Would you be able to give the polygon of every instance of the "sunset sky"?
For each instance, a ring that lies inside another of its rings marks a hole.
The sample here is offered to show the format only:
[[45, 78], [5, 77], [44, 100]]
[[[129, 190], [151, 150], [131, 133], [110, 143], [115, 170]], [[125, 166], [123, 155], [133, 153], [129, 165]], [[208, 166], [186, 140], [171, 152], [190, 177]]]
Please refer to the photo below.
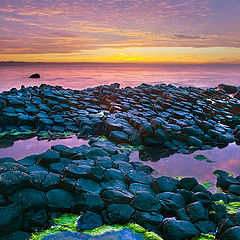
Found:
[[233, 63], [240, 64], [240, 0], [0, 0], [0, 61], [55, 62], [145, 62], [150, 63], [154, 62], [167, 63]]

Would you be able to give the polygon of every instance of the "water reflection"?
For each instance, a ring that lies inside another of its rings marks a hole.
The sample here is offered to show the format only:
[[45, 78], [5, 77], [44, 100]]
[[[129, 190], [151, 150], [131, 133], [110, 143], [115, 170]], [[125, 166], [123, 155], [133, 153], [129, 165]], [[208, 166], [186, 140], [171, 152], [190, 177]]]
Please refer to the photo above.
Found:
[[80, 139], [78, 139], [76, 135], [72, 137], [67, 139], [59, 139], [50, 141], [46, 140], [38, 141], [36, 137], [26, 140], [20, 140], [15, 142], [11, 147], [1, 148], [0, 149], [0, 156], [1, 158], [6, 157], [12, 157], [17, 160], [19, 160], [27, 156], [35, 154], [39, 154], [44, 152], [50, 148], [51, 146], [61, 144], [71, 147], [79, 146], [83, 144], [88, 144], [88, 141]]
[[[219, 169], [225, 170], [231, 172], [235, 176], [240, 175], [240, 146], [233, 143], [227, 147], [222, 149], [216, 148], [209, 150], [200, 150], [190, 154], [185, 154], [177, 153], [172, 155], [168, 157], [160, 158], [161, 155], [153, 154], [153, 158], [147, 157], [149, 158], [145, 158], [147, 154], [139, 154], [139, 152], [133, 152], [130, 156], [131, 161], [142, 161], [144, 165], [150, 166], [156, 170], [155, 175], [160, 176], [164, 175], [173, 177], [180, 176], [184, 177], [188, 176], [191, 177], [195, 177], [201, 182], [211, 182], [215, 183], [216, 179], [214, 175], [212, 174], [214, 170]], [[200, 154], [205, 156], [209, 161], [203, 160], [198, 160], [193, 157]]]

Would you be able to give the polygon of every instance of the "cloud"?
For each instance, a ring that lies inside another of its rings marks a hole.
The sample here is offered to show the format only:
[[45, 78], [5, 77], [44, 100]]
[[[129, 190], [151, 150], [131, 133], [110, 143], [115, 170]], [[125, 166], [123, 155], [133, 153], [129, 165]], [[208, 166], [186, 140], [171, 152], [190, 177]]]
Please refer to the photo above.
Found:
[[174, 38], [178, 39], [189, 40], [196, 40], [207, 39], [199, 36], [188, 35], [178, 34], [179, 35], [174, 35]]

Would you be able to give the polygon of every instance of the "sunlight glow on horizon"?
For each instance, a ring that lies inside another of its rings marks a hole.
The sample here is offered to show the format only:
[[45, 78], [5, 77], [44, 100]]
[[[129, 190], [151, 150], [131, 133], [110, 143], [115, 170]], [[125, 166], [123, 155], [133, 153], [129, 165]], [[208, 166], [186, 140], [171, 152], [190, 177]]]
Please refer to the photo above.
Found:
[[59, 0], [55, 1], [31, 0], [1, 0], [0, 5], [0, 61], [50, 62], [123, 62], [160, 63], [191, 63], [195, 64], [216, 63], [240, 64], [240, 33], [239, 29], [240, 15], [240, 0], [230, 0], [226, 2], [217, 0], [205, 0], [201, 1], [189, 0], [183, 0], [180, 5], [178, 0], [127, 0], [123, 1], [113, 0], [94, 0], [90, 2], [86, 0]]

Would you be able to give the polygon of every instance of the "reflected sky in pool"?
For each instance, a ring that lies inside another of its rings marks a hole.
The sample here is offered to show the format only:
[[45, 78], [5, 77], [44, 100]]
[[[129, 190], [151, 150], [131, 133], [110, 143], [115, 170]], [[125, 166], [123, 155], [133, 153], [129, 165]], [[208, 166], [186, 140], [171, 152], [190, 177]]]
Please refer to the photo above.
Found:
[[[210, 182], [215, 183], [217, 178], [212, 174], [214, 170], [219, 169], [225, 170], [231, 172], [235, 176], [240, 175], [240, 146], [233, 143], [227, 147], [222, 149], [216, 148], [211, 150], [197, 151], [191, 154], [185, 154], [177, 153], [170, 156], [166, 158], [162, 158], [155, 162], [149, 161], [142, 161], [139, 158], [139, 151], [134, 151], [130, 156], [130, 161], [140, 161], [145, 165], [151, 166], [155, 171], [154, 176], [161, 176], [163, 175], [175, 177], [180, 176], [184, 177], [188, 176], [197, 178], [199, 182]], [[88, 141], [80, 139], [73, 135], [72, 138], [66, 139], [60, 139], [49, 141], [46, 140], [38, 141], [36, 137], [26, 140], [20, 140], [15, 142], [13, 146], [5, 148], [0, 148], [0, 157], [12, 157], [19, 160], [27, 156], [35, 154], [39, 154], [45, 151], [54, 145], [62, 144], [71, 147], [79, 146], [83, 144], [88, 144]], [[211, 164], [205, 160], [200, 161], [194, 158], [195, 156], [200, 154], [205, 156], [207, 159], [211, 160]]]
[[[225, 170], [231, 172], [235, 177], [240, 175], [240, 147], [234, 143], [223, 149], [216, 148], [209, 150], [200, 150], [190, 154], [185, 154], [177, 153], [170, 156], [166, 158], [162, 158], [155, 162], [147, 161], [143, 161], [143, 164], [150, 166], [156, 171], [154, 176], [163, 176], [163, 175], [175, 177], [180, 176], [184, 177], [188, 176], [197, 178], [201, 182], [210, 182], [215, 183], [216, 179], [212, 172], [217, 169]], [[139, 154], [137, 151], [132, 153], [130, 157], [132, 161], [139, 161]], [[195, 156], [200, 154], [204, 156], [212, 162], [208, 162], [205, 160], [201, 161], [194, 158]]]
[[78, 137], [76, 136], [72, 136], [71, 138], [65, 139], [60, 139], [49, 141], [48, 140], [44, 140], [38, 141], [36, 137], [26, 140], [19, 140], [15, 142], [13, 146], [5, 148], [0, 148], [0, 156], [1, 158], [6, 157], [12, 157], [17, 160], [19, 160], [27, 156], [35, 154], [39, 154], [44, 152], [54, 145], [65, 145], [69, 147], [73, 147], [78, 146], [85, 144], [87, 145], [88, 141], [76, 138]]

